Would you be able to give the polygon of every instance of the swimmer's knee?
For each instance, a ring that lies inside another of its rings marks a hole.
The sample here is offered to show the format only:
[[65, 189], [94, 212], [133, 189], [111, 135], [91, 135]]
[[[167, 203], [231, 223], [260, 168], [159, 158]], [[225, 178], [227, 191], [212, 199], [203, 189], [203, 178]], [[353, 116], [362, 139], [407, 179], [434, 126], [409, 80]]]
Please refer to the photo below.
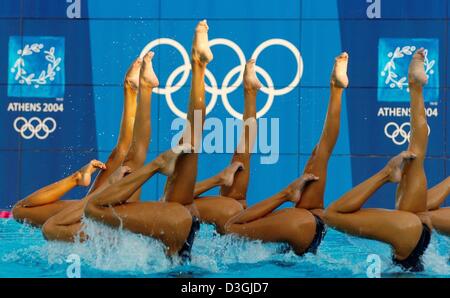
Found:
[[332, 222], [336, 217], [338, 214], [339, 216], [339, 212], [333, 208], [333, 205], [331, 205], [323, 211], [323, 221], [328, 224]]
[[13, 217], [16, 221], [21, 222], [25, 220], [27, 212], [26, 207], [23, 207], [20, 203], [20, 202], [16, 204], [11, 211]]
[[52, 239], [51, 235], [53, 234], [54, 228], [53, 221], [50, 219], [49, 218], [44, 224], [41, 229], [43, 235], [46, 240], [50, 240]]
[[94, 203], [93, 200], [89, 200], [86, 204], [85, 208], [84, 209], [84, 214], [86, 217], [95, 218], [101, 208]]
[[233, 199], [226, 202], [224, 208], [221, 208], [223, 215], [227, 220], [228, 222], [228, 219], [234, 216], [238, 213], [244, 210], [242, 204], [237, 201]]
[[122, 164], [126, 157], [128, 152], [128, 148], [125, 147], [125, 145], [118, 144], [111, 152], [108, 158], [108, 159], [107, 163], [120, 164]]
[[325, 213], [329, 212], [330, 214], [328, 215], [332, 215], [336, 213], [339, 213], [338, 205], [338, 201], [334, 201], [334, 202], [330, 204], [326, 209], [325, 207], [324, 213]]
[[231, 234], [236, 233], [237, 229], [237, 228], [239, 225], [240, 224], [235, 224], [232, 220], [232, 218], [231, 218], [224, 224], [223, 229], [224, 233], [227, 234]]
[[233, 232], [231, 230], [232, 226], [232, 225], [229, 221], [225, 223], [223, 229], [223, 230], [225, 234], [229, 234]]
[[140, 148], [132, 147], [127, 153], [125, 158], [124, 159], [123, 164], [130, 167], [133, 170], [135, 170], [143, 165], [144, 165], [146, 158], [146, 152], [145, 148]]
[[11, 212], [12, 216], [15, 220], [20, 220], [20, 212], [21, 214], [20, 209], [21, 207], [16, 205], [12, 208]]

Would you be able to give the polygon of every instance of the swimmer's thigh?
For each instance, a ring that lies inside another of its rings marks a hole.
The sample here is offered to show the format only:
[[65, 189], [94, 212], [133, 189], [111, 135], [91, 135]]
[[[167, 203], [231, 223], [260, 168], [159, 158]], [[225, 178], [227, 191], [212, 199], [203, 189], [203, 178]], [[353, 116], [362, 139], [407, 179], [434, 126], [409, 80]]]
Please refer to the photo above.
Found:
[[181, 249], [189, 234], [192, 222], [192, 217], [189, 211], [185, 207], [178, 203], [156, 202], [136, 202], [134, 203], [127, 203], [112, 207], [103, 207], [88, 203], [85, 209], [86, 216], [113, 227], [122, 227], [132, 232], [152, 237], [162, 241], [169, 249], [169, 253], [177, 252]]

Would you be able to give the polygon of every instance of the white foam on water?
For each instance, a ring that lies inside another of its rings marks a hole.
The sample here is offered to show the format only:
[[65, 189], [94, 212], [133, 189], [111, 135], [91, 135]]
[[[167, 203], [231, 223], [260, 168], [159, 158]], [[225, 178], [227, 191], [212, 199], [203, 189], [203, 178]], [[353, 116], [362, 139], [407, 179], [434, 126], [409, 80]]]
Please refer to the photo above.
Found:
[[165, 255], [165, 249], [162, 243], [152, 238], [130, 232], [122, 228], [116, 229], [89, 219], [84, 219], [84, 233], [88, 236], [88, 240], [81, 242], [77, 241], [70, 252], [80, 255], [83, 261], [93, 268], [101, 270], [116, 272], [123, 271], [142, 273], [152, 273], [165, 271], [173, 266], [172, 262]]
[[[149, 237], [133, 233], [121, 228], [116, 229], [89, 219], [84, 219], [84, 233], [88, 236], [88, 240], [81, 242], [69, 243], [54, 241], [46, 242], [42, 240], [42, 245], [33, 245], [10, 253], [2, 257], [3, 261], [8, 261], [26, 264], [31, 262], [45, 268], [50, 268], [60, 265], [67, 265], [66, 260], [69, 255], [74, 254], [80, 256], [82, 266], [103, 271], [116, 272], [126, 272], [135, 275], [168, 272], [180, 266], [179, 258], [169, 258], [164, 254], [165, 248], [161, 242]], [[280, 244], [266, 244], [259, 241], [253, 241], [230, 235], [220, 235], [216, 233], [214, 227], [207, 225], [202, 225], [193, 245], [191, 266], [215, 273], [227, 271], [228, 267], [239, 263], [246, 264], [252, 264], [273, 259], [275, 255], [287, 255], [279, 253]], [[36, 235], [40, 230], [21, 225], [20, 233], [25, 236]]]
[[[70, 243], [55, 241], [43, 242], [43, 245], [34, 245], [8, 253], [1, 260], [22, 263], [37, 263], [41, 266], [52, 268], [57, 265], [67, 265], [66, 260], [69, 255], [74, 254], [80, 256], [81, 266], [104, 271], [117, 272], [127, 272], [139, 274], [153, 273], [166, 271], [173, 266], [173, 262], [167, 258], [164, 252], [164, 246], [159, 242], [149, 237], [137, 234], [121, 229], [115, 229], [94, 221], [86, 219], [85, 222], [84, 232], [88, 235], [89, 239], [83, 242], [77, 241]], [[29, 227], [24, 226], [19, 229], [21, 234], [26, 235], [30, 233], [34, 234], [37, 229], [31, 229]]]
[[[450, 240], [447, 236], [440, 235], [435, 232], [432, 235], [431, 241], [427, 249], [422, 258], [425, 270], [421, 273], [412, 273], [404, 271], [402, 268], [392, 263], [392, 252], [390, 246], [384, 243], [377, 241], [360, 238], [344, 234], [349, 244], [365, 255], [376, 254], [380, 257], [382, 264], [382, 275], [391, 276], [400, 276], [407, 277], [416, 274], [427, 276], [432, 275], [450, 275], [449, 254], [448, 248], [450, 244]], [[344, 266], [351, 270], [353, 274], [366, 274], [368, 263], [355, 263], [354, 254], [342, 255], [337, 260], [335, 256], [318, 255], [319, 259], [325, 259], [335, 264], [339, 264]], [[326, 265], [321, 264], [321, 267], [326, 267]]]
[[192, 260], [191, 265], [214, 272], [218, 272], [226, 270], [228, 266], [238, 263], [249, 264], [270, 260], [277, 254], [280, 248], [280, 244], [270, 244], [259, 241], [250, 240], [232, 235], [221, 235], [216, 232], [213, 226], [202, 224], [200, 231], [195, 239], [192, 251]]
[[418, 274], [403, 272], [401, 268], [392, 264], [390, 247], [386, 244], [350, 236], [330, 229], [320, 247], [317, 255], [307, 254], [301, 257], [291, 251], [283, 252], [283, 245], [250, 240], [230, 235], [219, 235], [212, 226], [202, 224], [193, 246], [191, 263], [187, 266], [180, 266], [179, 260], [166, 257], [164, 245], [157, 240], [122, 229], [116, 229], [86, 218], [84, 231], [89, 237], [87, 241], [71, 243], [57, 242], [46, 242], [42, 237], [41, 230], [24, 225], [17, 225], [14, 241], [24, 248], [15, 249], [3, 255], [1, 260], [6, 263], [37, 266], [43, 274], [55, 274], [64, 275], [67, 267], [66, 258], [73, 253], [79, 255], [82, 267], [89, 276], [99, 271], [98, 275], [102, 276], [108, 273], [138, 276], [149, 274], [161, 274], [165, 276], [171, 272], [180, 273], [192, 271], [198, 275], [200, 269], [207, 273], [245, 276], [247, 269], [257, 273], [258, 268], [267, 268], [269, 262], [273, 266], [289, 267], [281, 272], [302, 276], [332, 276], [336, 277], [355, 276], [365, 276], [368, 265], [366, 259], [369, 254], [378, 254], [382, 261], [382, 276], [405, 277], [424, 276], [450, 276], [449, 251], [450, 238], [433, 233], [432, 240], [424, 258], [425, 272]]
[[449, 254], [449, 249], [450, 239], [447, 237], [439, 234], [433, 231], [430, 243], [427, 250], [424, 254], [423, 259], [424, 266], [426, 271], [442, 275], [450, 275]]

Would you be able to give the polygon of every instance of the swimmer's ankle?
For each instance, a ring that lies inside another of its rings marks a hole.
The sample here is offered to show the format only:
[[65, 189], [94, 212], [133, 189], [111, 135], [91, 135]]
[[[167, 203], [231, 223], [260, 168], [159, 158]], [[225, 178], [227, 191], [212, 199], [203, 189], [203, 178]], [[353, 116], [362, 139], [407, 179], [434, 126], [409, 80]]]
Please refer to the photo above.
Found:
[[320, 178], [314, 175], [309, 173], [305, 173], [300, 177], [298, 178], [286, 187], [282, 192], [287, 201], [290, 201], [294, 203], [294, 204], [298, 204], [301, 200], [301, 196], [305, 186], [309, 183], [313, 183], [311, 182], [316, 181]]
[[144, 56], [141, 69], [140, 71], [139, 80], [139, 85], [147, 88], [151, 88], [158, 87], [159, 85], [159, 81], [154, 71], [152, 63], [152, 60], [154, 56], [154, 52], [150, 51]]
[[76, 183], [76, 185], [85, 187], [89, 186], [91, 181], [91, 177], [94, 172], [99, 169], [104, 170], [106, 169], [106, 165], [101, 162], [97, 160], [91, 160], [89, 163], [80, 169], [72, 175], [72, 179], [74, 179]]
[[332, 73], [330, 83], [332, 87], [341, 88], [347, 88], [349, 83], [349, 80], [347, 75], [348, 59], [349, 55], [345, 52], [344, 52], [339, 55], [339, 56], [335, 58], [335, 62]]
[[192, 152], [192, 145], [185, 143], [187, 144], [179, 145], [176, 148], [170, 149], [162, 153], [153, 160], [152, 164], [157, 167], [157, 169], [162, 175], [170, 176], [174, 173], [175, 169], [176, 162], [180, 155], [190, 152]]
[[245, 91], [247, 92], [251, 92], [256, 93], [262, 86], [256, 75], [255, 63], [255, 59], [251, 59], [249, 60], [248, 60], [245, 66], [244, 74], [243, 78]]
[[137, 58], [130, 67], [127, 72], [125, 77], [124, 84], [126, 88], [136, 92], [138, 90], [139, 84], [139, 75], [142, 62], [142, 59], [138, 58]]
[[240, 170], [243, 169], [243, 164], [240, 162], [234, 161], [236, 162], [233, 162], [226, 168], [215, 177], [218, 179], [219, 186], [225, 186], [229, 187], [233, 184], [236, 173]]
[[405, 164], [416, 158], [415, 154], [409, 151], [404, 151], [392, 158], [387, 164], [379, 173], [382, 177], [385, 182], [389, 181], [395, 183], [399, 183], [402, 177], [402, 170]]
[[209, 28], [205, 20], [198, 22], [195, 30], [194, 39], [191, 54], [191, 63], [199, 64], [201, 66], [205, 66], [213, 59], [213, 55], [210, 49], [208, 39], [208, 32]]
[[415, 87], [420, 88], [428, 83], [428, 78], [425, 72], [424, 64], [425, 56], [425, 49], [421, 48], [415, 52], [409, 66], [408, 73], [408, 79], [410, 87], [410, 88], [414, 88]]

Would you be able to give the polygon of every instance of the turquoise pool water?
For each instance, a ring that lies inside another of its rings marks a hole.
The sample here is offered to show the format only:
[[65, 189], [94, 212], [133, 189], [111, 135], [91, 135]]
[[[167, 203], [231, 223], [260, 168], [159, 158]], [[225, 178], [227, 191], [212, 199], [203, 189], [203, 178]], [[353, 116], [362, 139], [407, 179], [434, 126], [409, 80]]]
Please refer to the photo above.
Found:
[[429, 248], [424, 257], [426, 272], [414, 273], [403, 272], [400, 268], [393, 266], [390, 260], [390, 250], [388, 246], [379, 242], [351, 237], [336, 231], [329, 229], [317, 255], [308, 254], [302, 257], [297, 256], [291, 252], [283, 253], [283, 246], [276, 244], [264, 244], [258, 241], [250, 241], [231, 236], [219, 236], [210, 225], [202, 225], [192, 251], [192, 261], [190, 265], [182, 265], [165, 257], [161, 246], [157, 241], [122, 230], [115, 230], [91, 221], [86, 221], [86, 233], [91, 236], [91, 240], [81, 243], [70, 244], [44, 241], [39, 229], [19, 224], [12, 220], [0, 220], [0, 277], [66, 277], [66, 270], [70, 264], [65, 261], [70, 254], [77, 254], [81, 261], [81, 277], [365, 277], [369, 264], [366, 260], [369, 254], [379, 254], [381, 261], [381, 277], [450, 277], [449, 248], [450, 242], [447, 237], [434, 234]]

